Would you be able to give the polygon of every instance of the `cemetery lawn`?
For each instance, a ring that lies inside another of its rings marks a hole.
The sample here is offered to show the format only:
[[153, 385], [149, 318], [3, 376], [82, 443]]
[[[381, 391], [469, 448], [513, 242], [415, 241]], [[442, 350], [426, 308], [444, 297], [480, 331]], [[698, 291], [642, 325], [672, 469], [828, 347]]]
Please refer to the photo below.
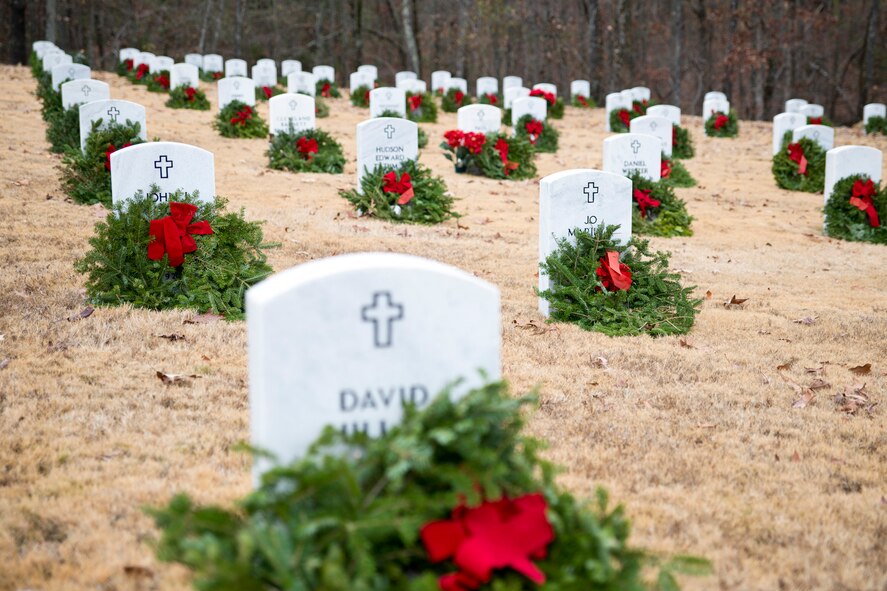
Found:
[[[600, 484], [625, 506], [634, 526], [631, 543], [659, 552], [703, 555], [715, 564], [712, 578], [685, 581], [685, 590], [883, 590], [887, 584], [887, 282], [885, 246], [836, 241], [822, 236], [822, 195], [780, 191], [772, 180], [770, 123], [742, 122], [738, 139], [705, 138], [700, 117], [683, 116], [696, 144], [696, 158], [684, 162], [699, 186], [676, 190], [695, 219], [693, 238], [652, 239], [652, 247], [673, 252], [672, 263], [705, 301], [692, 331], [684, 338], [611, 338], [567, 325], [546, 325], [535, 309], [539, 181], [499, 181], [457, 174], [437, 147], [445, 131], [456, 127], [456, 115], [441, 113], [438, 124], [421, 124], [431, 139], [420, 161], [447, 182], [462, 218], [434, 227], [408, 227], [355, 217], [339, 190], [352, 188], [356, 175], [355, 125], [368, 115], [345, 98], [329, 101], [332, 116], [317, 123], [343, 145], [347, 162], [344, 175], [268, 171], [265, 139], [225, 139], [213, 129], [216, 86], [202, 84], [214, 108], [204, 112], [167, 109], [165, 98], [107, 72], [94, 75], [112, 85], [112, 97], [140, 102], [148, 108], [148, 137], [194, 144], [215, 152], [218, 191], [252, 220], [266, 220], [265, 236], [283, 246], [268, 253], [276, 271], [316, 258], [357, 251], [403, 251], [454, 265], [497, 285], [502, 291], [503, 370], [515, 393], [540, 388], [541, 407], [530, 420], [530, 433], [551, 442], [546, 456], [565, 467], [560, 482], [575, 494], [591, 498]], [[250, 458], [234, 448], [249, 436], [245, 322], [205, 322], [184, 311], [155, 312], [123, 308], [87, 310], [82, 279], [72, 268], [106, 209], [66, 201], [59, 179], [61, 156], [49, 154], [31, 75], [23, 66], [0, 68], [3, 104], [0, 186], [0, 532], [0, 590], [179, 590], [188, 586], [184, 569], [156, 563], [149, 542], [157, 534], [142, 507], [163, 504], [177, 491], [189, 491], [200, 503], [228, 503], [250, 490]], [[604, 111], [567, 108], [558, 152], [537, 157], [540, 176], [570, 168], [601, 167]], [[861, 129], [837, 128], [836, 145], [858, 144], [887, 149], [887, 137], [864, 137]], [[834, 400], [838, 392], [852, 393], [863, 384], [868, 400], [854, 409]], [[157, 373], [189, 376], [182, 385], [165, 385]], [[257, 106], [267, 122], [268, 104]], [[734, 296], [745, 303], [725, 305]]]

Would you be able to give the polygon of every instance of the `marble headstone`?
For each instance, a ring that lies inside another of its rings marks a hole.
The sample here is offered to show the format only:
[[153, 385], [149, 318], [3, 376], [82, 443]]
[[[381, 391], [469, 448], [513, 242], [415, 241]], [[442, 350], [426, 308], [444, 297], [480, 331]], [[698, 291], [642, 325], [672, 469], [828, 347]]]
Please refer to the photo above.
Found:
[[834, 148], [835, 138], [835, 132], [833, 127], [821, 125], [807, 125], [805, 124], [794, 129], [792, 133], [792, 141], [796, 142], [802, 138], [810, 139], [819, 145], [826, 152]]
[[79, 80], [73, 80], [62, 84], [60, 88], [63, 108], [66, 109], [78, 104], [84, 104], [93, 101], [105, 100], [110, 99], [110, 88], [108, 84], [97, 80], [87, 79], [81, 79]]
[[357, 186], [360, 191], [362, 178], [367, 172], [371, 172], [377, 167], [396, 168], [408, 160], [416, 160], [418, 156], [418, 128], [417, 124], [406, 119], [398, 118], [381, 117], [364, 121], [357, 125], [356, 137], [357, 149]]
[[288, 92], [293, 93], [300, 93], [308, 95], [312, 97], [316, 95], [316, 84], [317, 80], [313, 72], [301, 71], [290, 73], [287, 77], [287, 82]]
[[329, 82], [335, 82], [335, 68], [327, 65], [318, 65], [311, 70], [315, 77], [316, 81], [326, 80]]
[[671, 157], [673, 136], [671, 121], [663, 117], [648, 115], [644, 115], [631, 120], [630, 123], [630, 132], [657, 136], [661, 142], [662, 152], [667, 159]]
[[289, 74], [302, 71], [302, 63], [298, 60], [291, 60], [284, 60], [281, 64], [281, 73], [282, 77], [286, 78]]
[[249, 77], [247, 63], [245, 60], [236, 58], [225, 60], [225, 77]]
[[451, 72], [447, 71], [440, 70], [432, 72], [431, 77], [431, 86], [433, 91], [436, 92], [439, 90], [445, 91], [447, 87], [446, 84], [451, 76]]
[[221, 110], [231, 102], [238, 101], [250, 106], [254, 106], [256, 102], [255, 93], [255, 83], [251, 78], [240, 76], [235, 77], [227, 77], [220, 79], [217, 83], [218, 92], [219, 110]]
[[881, 151], [875, 148], [866, 146], [843, 146], [827, 151], [826, 156], [824, 193], [824, 200], [827, 202], [835, 185], [842, 179], [852, 175], [862, 174], [870, 177], [876, 184], [880, 182], [882, 178], [883, 155]]
[[370, 91], [370, 117], [379, 117], [385, 112], [395, 112], [406, 118], [406, 96], [404, 90], [390, 87], [381, 87]]
[[503, 96], [503, 105], [505, 109], [509, 109], [513, 106], [513, 101], [519, 98], [529, 97], [530, 93], [530, 89], [519, 86], [513, 86], [511, 87], [505, 88]]
[[190, 53], [185, 55], [184, 59], [184, 63], [190, 64], [200, 69], [203, 67], [203, 56], [198, 53]]
[[285, 93], [272, 97], [269, 101], [269, 127], [271, 135], [283, 132], [296, 132], [314, 129], [316, 120], [315, 101], [313, 97], [299, 93]]
[[656, 136], [631, 132], [619, 134], [606, 138], [603, 142], [603, 171], [613, 173], [628, 177], [636, 173], [653, 182], [659, 181], [661, 177], [661, 140]]
[[650, 106], [646, 111], [646, 115], [652, 116], [663, 117], [669, 120], [673, 126], [680, 126], [681, 122], [681, 109], [676, 106], [664, 104]]
[[473, 104], [459, 108], [457, 112], [457, 126], [459, 130], [467, 132], [478, 132], [486, 134], [494, 134], [499, 132], [501, 125], [502, 111], [497, 107], [491, 105], [481, 104]]
[[174, 64], [170, 71], [170, 88], [174, 89], [180, 86], [198, 88], [200, 83], [199, 70], [197, 66], [193, 64], [184, 63]]
[[446, 80], [445, 87], [445, 92], [450, 89], [454, 88], [466, 94], [468, 93], [468, 86], [467, 81], [463, 78], [452, 77]]
[[277, 72], [276, 67], [265, 62], [266, 63], [258, 63], [252, 67], [251, 76], [257, 87], [270, 87], [272, 88], [277, 86]]
[[804, 99], [793, 98], [786, 101], [785, 100], [784, 111], [790, 113], [795, 112], [800, 112], [801, 108], [809, 103]]
[[51, 82], [54, 90], [59, 91], [61, 84], [68, 80], [82, 80], [91, 78], [91, 69], [87, 66], [80, 64], [69, 63], [53, 67], [51, 71]]
[[579, 96], [586, 98], [586, 99], [590, 97], [590, 82], [587, 80], [573, 80], [570, 86], [570, 90], [571, 98], [575, 98]]
[[[212, 201], [216, 195], [213, 153], [191, 145], [173, 142], [147, 142], [116, 151], [111, 154], [111, 173], [112, 199], [114, 203], [130, 199], [139, 191], [149, 194], [157, 202], [169, 202], [170, 197], [177, 189], [190, 193], [199, 192], [199, 200], [204, 201]], [[155, 184], [159, 191], [151, 193], [151, 189]]]
[[547, 102], [544, 98], [528, 96], [516, 99], [512, 103], [512, 124], [515, 129], [518, 122], [524, 115], [531, 115], [533, 119], [544, 122], [547, 118]]
[[143, 106], [133, 102], [122, 100], [98, 100], [81, 105], [79, 112], [80, 146], [83, 151], [88, 137], [91, 132], [93, 123], [98, 120], [102, 121], [100, 129], [106, 128], [113, 124], [123, 124], [127, 122], [139, 123], [140, 127], [139, 137], [147, 142], [146, 121], [146, 110]]
[[783, 138], [786, 132], [791, 131], [801, 126], [806, 125], [806, 118], [800, 114], [796, 113], [782, 113], [777, 115], [773, 118], [772, 137], [772, 154], [775, 155], [782, 149], [782, 144]]
[[499, 86], [497, 77], [481, 77], [476, 80], [476, 95], [479, 97], [490, 94], [493, 95], [498, 95]]
[[202, 70], [206, 72], [211, 73], [220, 72], [224, 72], [224, 61], [222, 56], [218, 54], [207, 54], [203, 56]]

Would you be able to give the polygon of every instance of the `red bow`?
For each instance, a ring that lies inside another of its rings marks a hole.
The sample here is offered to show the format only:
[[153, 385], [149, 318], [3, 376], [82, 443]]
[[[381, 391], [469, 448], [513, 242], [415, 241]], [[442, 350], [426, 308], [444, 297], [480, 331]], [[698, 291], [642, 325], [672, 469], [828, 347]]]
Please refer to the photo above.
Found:
[[714, 129], [718, 130], [722, 128], [727, 125], [729, 121], [729, 117], [721, 113], [716, 113], [714, 125]]
[[268, 99], [272, 98], [273, 94], [273, 90], [271, 87], [267, 86], [263, 86], [262, 89], [266, 99]]
[[625, 109], [619, 111], [618, 115], [623, 124], [627, 127], [630, 127], [630, 123], [631, 117], [629, 111]]
[[633, 196], [639, 206], [642, 217], [646, 217], [647, 208], [655, 208], [660, 206], [661, 202], [650, 197], [652, 190], [647, 190], [633, 189]]
[[589, 106], [587, 101], [585, 97], [579, 94], [576, 98], [579, 103], [584, 107], [588, 107]]
[[364, 103], [368, 103], [369, 102], [370, 92], [369, 90], [365, 92], [364, 97]]
[[808, 162], [804, 154], [803, 148], [800, 143], [793, 143], [788, 145], [788, 151], [791, 161], [798, 163], [798, 173], [802, 175], [806, 175]]
[[454, 99], [456, 103], [456, 104], [461, 105], [464, 98], [464, 93], [458, 90], [454, 93]]
[[556, 102], [556, 98], [554, 94], [549, 92], [546, 92], [540, 89], [535, 89], [531, 91], [529, 96], [537, 97], [541, 97], [545, 99], [549, 104], [553, 106]]
[[398, 181], [396, 171], [390, 171], [383, 176], [384, 181], [383, 192], [391, 192], [396, 193], [400, 196], [397, 201], [397, 205], [404, 205], [409, 203], [414, 196], [414, 192], [409, 173], [403, 173]]
[[496, 94], [489, 93], [485, 95], [490, 105], [496, 105], [498, 102], [498, 98]]
[[677, 145], [677, 126], [672, 126], [672, 145], [673, 147]]
[[186, 203], [170, 202], [170, 215], [160, 219], [150, 221], [149, 232], [152, 239], [148, 246], [148, 259], [153, 260], [161, 260], [164, 254], [168, 255], [169, 266], [177, 267], [183, 264], [185, 254], [197, 251], [197, 245], [192, 235], [203, 235], [214, 234], [208, 222], [204, 221], [190, 223], [197, 210], [196, 206]]
[[330, 94], [331, 84], [327, 82], [323, 84], [321, 91], [321, 95], [325, 98], [329, 98]]
[[154, 78], [154, 82], [159, 85], [164, 89], [168, 89], [170, 84], [169, 78], [165, 75], [159, 75]]
[[212, 78], [215, 80], [221, 79], [223, 76], [223, 72], [213, 72], [212, 74]]
[[124, 65], [125, 65], [127, 71], [131, 71], [133, 68], [134, 64], [133, 59], [128, 59], [124, 61]]
[[[106, 153], [105, 166], [106, 170], [110, 171], [110, 166], [111, 166], [110, 162], [111, 154], [117, 150], [117, 149], [113, 144], [109, 144]], [[130, 142], [126, 142], [120, 149], [128, 147], [132, 145]]]
[[409, 97], [408, 100], [410, 109], [414, 111], [420, 108], [422, 104], [422, 98], [423, 98], [421, 94], [417, 94]]
[[245, 126], [247, 122], [252, 116], [252, 109], [249, 105], [244, 105], [235, 115], [230, 121], [231, 124]]
[[428, 523], [420, 530], [420, 536], [432, 562], [440, 562], [451, 557], [460, 571], [440, 577], [438, 584], [443, 591], [462, 591], [475, 589], [490, 581], [493, 569], [511, 568], [537, 584], [545, 583], [545, 575], [531, 560], [546, 557], [547, 547], [554, 539], [554, 531], [546, 516], [547, 503], [541, 494], [530, 494], [513, 500], [505, 499], [495, 502], [485, 502], [475, 508], [460, 506], [453, 511], [451, 520], [444, 520]]
[[607, 291], [628, 290], [632, 283], [631, 272], [628, 266], [619, 262], [619, 253], [612, 251], [607, 251], [605, 257], [599, 258], [600, 266], [597, 268], [596, 273], [604, 287]]
[[808, 117], [808, 124], [822, 124], [823, 118], [821, 117]]
[[184, 91], [186, 98], [189, 102], [193, 102], [195, 100], [196, 90], [195, 88], [191, 87], [187, 87]]
[[870, 226], [876, 228], [880, 226], [878, 214], [874, 204], [873, 198], [875, 194], [875, 187], [872, 179], [866, 181], [858, 180], [854, 182], [852, 189], [852, 195], [849, 203], [867, 214]]
[[543, 131], [544, 127], [542, 122], [534, 119], [533, 119], [524, 124], [529, 137], [531, 144], [535, 144], [541, 135]]
[[136, 79], [141, 80], [149, 71], [149, 66], [146, 64], [140, 64], [136, 72]]
[[640, 115], [642, 115], [644, 110], [643, 106], [640, 102], [636, 101], [634, 102], [633, 103], [633, 111]]
[[661, 160], [661, 166], [660, 177], [664, 179], [670, 176], [672, 170], [671, 165], [669, 160]]
[[464, 138], [465, 134], [460, 130], [452, 130], [445, 132], [444, 137], [448, 144], [452, 148], [457, 148], [464, 145]]
[[309, 139], [305, 137], [299, 137], [296, 143], [297, 148], [300, 154], [307, 160], [311, 160], [313, 154], [318, 152], [318, 145], [317, 140], [313, 138]]
[[504, 170], [506, 176], [518, 168], [519, 164], [520, 163], [508, 161], [509, 143], [503, 138], [499, 138], [494, 147], [498, 152], [502, 161]]

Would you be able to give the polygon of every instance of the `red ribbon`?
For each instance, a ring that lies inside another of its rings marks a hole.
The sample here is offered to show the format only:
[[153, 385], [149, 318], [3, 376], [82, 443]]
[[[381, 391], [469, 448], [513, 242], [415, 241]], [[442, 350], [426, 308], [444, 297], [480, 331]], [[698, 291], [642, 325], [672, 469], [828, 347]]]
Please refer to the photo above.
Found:
[[519, 163], [508, 161], [508, 155], [510, 146], [505, 138], [499, 138], [494, 147], [498, 152], [502, 161], [505, 174], [508, 175], [519, 167]]
[[672, 169], [671, 167], [670, 160], [665, 160], [665, 159], [661, 161], [661, 166], [660, 177], [664, 179], [669, 177], [671, 173]]
[[587, 101], [585, 97], [581, 95], [577, 95], [577, 100], [583, 107], [587, 107], [589, 106]]
[[133, 59], [128, 59], [124, 61], [124, 65], [125, 65], [127, 71], [132, 71], [134, 64]]
[[414, 192], [409, 173], [403, 173], [398, 181], [396, 171], [390, 171], [384, 175], [384, 179], [383, 192], [392, 192], [401, 195], [397, 201], [397, 205], [404, 205], [409, 203], [414, 196]]
[[485, 502], [474, 508], [459, 506], [452, 513], [452, 519], [428, 523], [419, 532], [431, 562], [439, 562], [452, 558], [460, 571], [440, 577], [438, 584], [443, 591], [458, 591], [473, 590], [490, 581], [494, 569], [511, 568], [535, 583], [543, 584], [546, 579], [544, 574], [531, 560], [545, 558], [548, 546], [554, 539], [554, 531], [546, 516], [547, 503], [541, 494], [531, 494], [511, 500], [506, 498], [495, 502]]
[[421, 107], [423, 98], [421, 94], [417, 94], [409, 97], [408, 100], [410, 108], [413, 111], [417, 110]]
[[534, 119], [532, 119], [525, 124], [526, 130], [528, 134], [531, 144], [535, 144], [543, 132], [544, 126], [542, 122]]
[[245, 126], [249, 119], [251, 119], [253, 111], [251, 107], [245, 104], [230, 120], [230, 124]]
[[452, 148], [457, 148], [464, 145], [464, 133], [460, 130], [452, 130], [445, 132], [444, 137], [448, 144]]
[[184, 91], [186, 98], [187, 101], [192, 102], [195, 100], [196, 92], [197, 92], [195, 88], [191, 87], [187, 87]]
[[873, 201], [875, 194], [875, 187], [872, 179], [866, 181], [858, 180], [854, 182], [852, 189], [852, 195], [849, 203], [867, 214], [870, 226], [874, 228], [880, 227], [879, 217]]
[[465, 147], [471, 154], [479, 154], [482, 150], [486, 140], [485, 134], [472, 132], [464, 132], [460, 130], [452, 130], [445, 132], [444, 137], [450, 148], [456, 149], [460, 147]]
[[212, 77], [214, 80], [218, 80], [222, 78], [223, 76], [223, 72], [214, 72], [212, 73]]
[[535, 89], [531, 91], [529, 96], [536, 97], [543, 97], [552, 107], [556, 102], [556, 98], [554, 94], [549, 92], [546, 92], [540, 89]]
[[802, 175], [806, 175], [808, 162], [806, 158], [802, 147], [800, 143], [793, 143], [788, 145], [788, 151], [791, 161], [798, 163], [798, 173]]
[[808, 124], [822, 124], [823, 118], [821, 117], [808, 117]]
[[715, 116], [714, 129], [719, 130], [725, 126], [729, 123], [729, 117], [721, 113], [716, 113]]
[[168, 77], [165, 75], [159, 75], [153, 78], [154, 82], [160, 86], [165, 89], [169, 89], [170, 82]]
[[273, 90], [271, 87], [267, 86], [263, 86], [262, 89], [266, 99], [268, 99], [272, 98], [273, 94]]
[[321, 95], [325, 98], [329, 98], [330, 94], [331, 84], [327, 82], [323, 84], [321, 91]]
[[639, 206], [642, 217], [647, 217], [647, 208], [656, 208], [660, 206], [661, 202], [650, 197], [652, 190], [647, 190], [633, 189], [633, 196]]
[[318, 145], [317, 140], [312, 138], [301, 137], [297, 139], [296, 145], [297, 149], [302, 156], [307, 160], [311, 160], [314, 154], [318, 152]]
[[[111, 154], [117, 150], [117, 149], [113, 144], [109, 144], [106, 153], [105, 166], [106, 170], [110, 171], [110, 166], [111, 166], [110, 162]], [[130, 142], [126, 142], [120, 149], [128, 147], [132, 145]]]
[[146, 64], [140, 64], [136, 72], [136, 79], [141, 80], [149, 71], [149, 66]]
[[496, 105], [498, 102], [498, 98], [496, 94], [488, 93], [485, 95], [490, 105]]
[[368, 91], [365, 92], [364, 97], [364, 103], [369, 103], [370, 93], [369, 89]]
[[153, 260], [161, 260], [164, 254], [168, 255], [169, 266], [178, 267], [184, 263], [184, 254], [195, 252], [197, 248], [196, 240], [190, 235], [203, 235], [214, 234], [207, 221], [201, 221], [194, 223], [190, 223], [197, 211], [197, 207], [188, 203], [170, 202], [170, 215], [160, 219], [150, 221], [149, 232], [152, 239], [148, 246], [148, 259]]
[[630, 127], [631, 116], [629, 111], [625, 109], [621, 109], [618, 114], [619, 118], [626, 127]]
[[677, 126], [672, 126], [672, 145], [673, 147], [677, 145]]
[[464, 98], [464, 93], [458, 90], [454, 93], [454, 99], [457, 105], [461, 105]]
[[631, 271], [629, 267], [619, 261], [619, 253], [612, 251], [607, 251], [605, 257], [599, 258], [600, 266], [597, 268], [596, 273], [604, 287], [608, 291], [628, 290], [632, 284]]

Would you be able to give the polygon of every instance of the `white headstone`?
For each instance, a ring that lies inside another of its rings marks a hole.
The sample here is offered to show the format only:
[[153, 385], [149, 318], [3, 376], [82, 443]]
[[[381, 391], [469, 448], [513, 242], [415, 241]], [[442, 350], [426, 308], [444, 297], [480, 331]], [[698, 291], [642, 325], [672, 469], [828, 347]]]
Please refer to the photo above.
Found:
[[476, 95], [479, 97], [490, 94], [493, 95], [498, 95], [498, 79], [494, 77], [481, 77], [476, 80]]
[[834, 148], [835, 138], [834, 128], [822, 125], [805, 125], [793, 129], [792, 141], [796, 142], [803, 138], [809, 139], [815, 142], [826, 152]]
[[785, 102], [785, 106], [784, 111], [789, 113], [796, 112], [800, 112], [801, 108], [809, 103], [804, 99], [800, 99], [794, 98], [795, 99], [790, 99]]
[[570, 86], [570, 90], [571, 98], [575, 98], [579, 96], [586, 98], [586, 99], [590, 97], [590, 82], [587, 80], [573, 80]]
[[459, 108], [457, 112], [457, 126], [459, 130], [466, 132], [478, 132], [486, 134], [494, 134], [499, 132], [501, 125], [502, 110], [497, 107], [485, 104], [473, 104]]
[[663, 104], [650, 106], [646, 111], [646, 115], [663, 117], [669, 120], [673, 126], [680, 126], [681, 122], [681, 109], [676, 106]]
[[275, 77], [277, 70], [277, 64], [275, 60], [270, 58], [262, 58], [256, 61], [256, 65], [258, 65], [273, 68], [275, 71]]
[[139, 123], [140, 127], [139, 137], [147, 142], [146, 121], [146, 111], [144, 106], [126, 100], [98, 100], [81, 105], [79, 113], [80, 146], [83, 151], [94, 122], [101, 119], [100, 129], [106, 129], [112, 124], [123, 124], [127, 122]]
[[445, 92], [447, 87], [446, 85], [447, 81], [451, 78], [451, 73], [447, 71], [441, 71], [432, 71], [431, 80], [431, 84], [432, 90], [436, 92], [441, 89]]
[[875, 117], [887, 118], [887, 106], [883, 103], [869, 103], [864, 106], [863, 113], [863, 123], [867, 124], [870, 118]]
[[625, 89], [620, 92], [623, 102], [627, 106], [625, 107], [630, 109], [634, 100], [634, 92], [630, 89]]
[[417, 73], [410, 71], [400, 71], [395, 74], [395, 86], [400, 87], [400, 82], [408, 80], [414, 80], [418, 78]]
[[32, 42], [32, 51], [37, 54], [38, 58], [42, 58], [43, 55], [47, 50], [55, 47], [55, 44], [49, 41], [45, 40], [40, 40]]
[[446, 80], [445, 87], [445, 92], [452, 88], [454, 88], [466, 94], [468, 93], [468, 86], [467, 81], [463, 78], [452, 77]]
[[547, 102], [544, 98], [527, 96], [522, 98], [515, 99], [512, 103], [512, 125], [515, 130], [519, 120], [526, 115], [531, 115], [533, 119], [540, 121], [545, 121], [547, 117]]
[[406, 96], [404, 90], [390, 87], [381, 87], [370, 91], [370, 117], [379, 117], [385, 112], [395, 112], [406, 118]]
[[170, 89], [174, 89], [182, 86], [194, 88], [198, 88], [200, 83], [199, 70], [196, 65], [187, 63], [180, 63], [172, 66], [170, 73]]
[[238, 101], [250, 106], [254, 106], [256, 101], [255, 94], [255, 83], [251, 78], [240, 76], [235, 77], [227, 77], [220, 79], [217, 83], [218, 92], [219, 110], [221, 110], [230, 103], [234, 101]]
[[772, 139], [772, 154], [775, 155], [782, 149], [782, 141], [786, 132], [793, 130], [801, 126], [806, 125], [806, 118], [798, 113], [782, 113], [777, 115], [773, 118]]
[[406, 119], [382, 117], [361, 122], [357, 126], [356, 138], [357, 148], [357, 186], [360, 191], [363, 176], [368, 172], [372, 172], [376, 167], [397, 168], [406, 161], [418, 159], [418, 124]]
[[643, 134], [654, 135], [660, 139], [662, 151], [666, 158], [670, 158], [672, 153], [673, 129], [671, 122], [666, 118], [657, 116], [646, 115], [630, 120], [630, 132]]
[[378, 70], [377, 66], [365, 64], [358, 67], [357, 71], [361, 72], [365, 72], [369, 73], [372, 77], [374, 81], [378, 78]]
[[883, 153], [876, 148], [865, 146], [843, 146], [827, 151], [826, 156], [824, 194], [824, 199], [826, 203], [831, 196], [834, 186], [841, 180], [849, 176], [860, 174], [867, 175], [877, 184], [882, 180]]
[[[539, 243], [539, 262], [544, 261], [557, 247], [557, 239], [573, 239], [575, 230], [590, 231], [601, 225], [620, 225], [619, 229], [614, 235], [615, 240], [625, 245], [631, 237], [632, 227], [632, 182], [622, 175], [591, 169], [571, 169], [543, 177], [540, 182]], [[550, 283], [549, 276], [539, 270], [539, 291], [548, 290]], [[539, 298], [539, 311], [547, 317], [549, 310], [548, 301]]]
[[51, 73], [54, 68], [63, 65], [69, 65], [73, 63], [73, 58], [69, 55], [59, 52], [54, 53], [47, 53], [42, 60], [42, 65], [44, 72]]
[[214, 158], [212, 153], [194, 146], [175, 142], [148, 142], [111, 153], [111, 169], [112, 199], [114, 203], [130, 199], [140, 190], [147, 195], [154, 184], [160, 189], [149, 195], [157, 202], [169, 202], [171, 196], [177, 189], [190, 193], [199, 192], [199, 200], [204, 201], [212, 201], [216, 195], [214, 169]]
[[272, 97], [269, 101], [269, 110], [270, 116], [269, 127], [271, 135], [283, 132], [296, 132], [315, 129], [315, 98], [299, 93], [286, 93]]
[[504, 109], [509, 109], [513, 106], [513, 101], [519, 98], [529, 97], [530, 89], [523, 87], [519, 87], [512, 86], [512, 87], [505, 88], [503, 98]]
[[325, 65], [318, 65], [313, 68], [312, 71], [317, 81], [327, 80], [332, 83], [335, 82], [335, 70], [333, 67]]
[[170, 56], [155, 56], [149, 63], [149, 69], [150, 73], [155, 74], [165, 71], [170, 71], [175, 62]]
[[140, 52], [136, 58], [134, 58], [134, 68], [138, 68], [138, 66], [142, 65], [146, 65], [150, 67], [152, 62], [156, 56], [150, 52]]
[[705, 121], [712, 117], [713, 114], [719, 112], [728, 115], [730, 110], [730, 102], [722, 99], [708, 99], [703, 102], [703, 116], [702, 114], [703, 121]]
[[130, 59], [134, 60], [140, 52], [138, 48], [122, 48], [119, 52], [119, 61], [123, 62]]
[[184, 63], [192, 65], [199, 69], [203, 68], [203, 56], [198, 53], [190, 53], [185, 55], [184, 59]]
[[81, 79], [63, 83], [60, 88], [63, 108], [66, 109], [78, 104], [84, 104], [93, 101], [106, 100], [110, 98], [110, 89], [108, 84], [97, 80], [87, 79]]
[[54, 90], [59, 91], [61, 84], [68, 80], [79, 80], [91, 78], [91, 72], [90, 67], [80, 64], [69, 63], [53, 67], [51, 71], [51, 76], [52, 86]]
[[621, 92], [619, 93], [610, 93], [606, 95], [605, 100], [606, 126], [606, 131], [611, 132], [612, 130], [610, 120], [610, 115], [612, 111], [631, 108], [631, 104], [630, 102], [626, 104], [625, 98]]
[[643, 86], [639, 86], [631, 89], [633, 100], [642, 102], [650, 100], [651, 96], [651, 92], [649, 88]]
[[374, 85], [374, 80], [369, 72], [362, 72], [358, 71], [350, 74], [349, 79], [349, 90], [352, 92], [362, 86], [366, 87], [368, 89], [372, 89]]
[[704, 96], [704, 100], [716, 99], [726, 101], [728, 100], [726, 94], [720, 91], [709, 91]]
[[222, 56], [218, 54], [207, 54], [203, 56], [202, 67], [204, 71], [209, 73], [222, 72], [224, 71], [224, 60]]
[[532, 88], [532, 90], [540, 90], [544, 92], [551, 93], [557, 98], [558, 94], [556, 85], [549, 83], [536, 83]]
[[284, 60], [281, 64], [281, 74], [285, 79], [291, 73], [298, 72], [302, 72], [302, 63], [298, 60]]
[[300, 93], [308, 95], [312, 97], [316, 95], [316, 84], [317, 80], [315, 76], [312, 72], [302, 71], [290, 73], [287, 77], [287, 85], [289, 93]]
[[824, 108], [822, 105], [814, 104], [808, 104], [803, 106], [799, 109], [799, 113], [804, 116], [810, 118], [822, 118], [824, 115]]
[[606, 138], [603, 142], [603, 170], [612, 173], [628, 177], [636, 173], [653, 182], [659, 181], [661, 177], [661, 139], [653, 135], [641, 134], [632, 132], [620, 134]]
[[402, 87], [404, 91], [414, 94], [423, 94], [427, 92], [427, 83], [423, 80], [413, 79], [415, 80], [409, 80], [404, 82]]
[[[501, 376], [500, 296], [496, 287], [452, 266], [409, 255], [390, 253], [359, 253], [312, 261], [268, 278], [247, 291], [251, 433], [253, 446], [270, 451], [279, 461], [287, 463], [302, 456], [327, 425], [348, 433], [361, 431], [376, 437], [400, 421], [404, 402], [411, 402], [423, 408], [444, 388], [463, 378], [452, 394], [455, 398]], [[257, 476], [269, 467], [268, 460], [258, 459], [254, 472]]]
[[518, 76], [504, 76], [502, 84], [503, 92], [509, 88], [514, 87], [523, 87], [523, 79]]
[[249, 77], [247, 63], [244, 59], [233, 58], [225, 61], [225, 77]]
[[272, 88], [277, 86], [277, 73], [276, 66], [272, 66], [267, 63], [258, 63], [252, 67], [251, 76], [257, 87], [270, 87]]

